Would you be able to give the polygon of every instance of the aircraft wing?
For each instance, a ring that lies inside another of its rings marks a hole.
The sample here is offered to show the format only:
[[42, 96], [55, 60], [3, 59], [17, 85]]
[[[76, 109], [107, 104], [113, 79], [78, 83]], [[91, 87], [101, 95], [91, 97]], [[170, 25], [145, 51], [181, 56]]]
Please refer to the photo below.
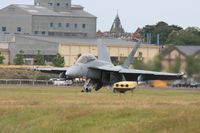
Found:
[[121, 73], [129, 80], [135, 79], [136, 77], [141, 76], [142, 80], [171, 80], [180, 79], [182, 78], [184, 74], [182, 73], [178, 74], [172, 73], [161, 72], [149, 71], [145, 70], [129, 69], [122, 69], [118, 72]]
[[101, 66], [99, 67], [94, 67], [89, 69], [91, 69], [103, 71], [114, 72], [116, 72], [124, 75], [127, 80], [132, 81], [137, 81], [139, 76], [141, 79], [142, 80], [170, 80], [181, 79], [184, 75], [183, 73], [177, 74], [173, 73], [159, 72], [143, 70], [132, 69], [128, 69], [120, 67], [115, 67], [117, 66], [112, 67], [108, 66]]
[[53, 67], [55, 68], [35, 68], [32, 70], [37, 71], [38, 71], [46, 73], [59, 74], [63, 72], [66, 72], [68, 68], [59, 68]]

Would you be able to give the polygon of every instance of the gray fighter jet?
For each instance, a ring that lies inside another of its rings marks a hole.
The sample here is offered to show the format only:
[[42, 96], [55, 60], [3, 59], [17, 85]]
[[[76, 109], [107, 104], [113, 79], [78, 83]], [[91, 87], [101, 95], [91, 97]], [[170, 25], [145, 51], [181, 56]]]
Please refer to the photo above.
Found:
[[83, 77], [87, 79], [86, 80], [83, 90], [86, 92], [90, 92], [93, 88], [97, 91], [104, 86], [111, 86], [115, 83], [122, 81], [130, 81], [143, 82], [149, 80], [171, 80], [180, 79], [182, 78], [184, 74], [182, 73], [178, 74], [172, 73], [158, 72], [142, 70], [132, 69], [128, 69], [132, 61], [133, 63], [134, 56], [140, 44], [135, 45], [133, 49], [128, 57], [125, 61], [123, 65], [115, 66], [112, 63], [109, 55], [105, 46], [100, 39], [97, 41], [98, 53], [98, 59], [94, 56], [90, 54], [85, 54], [81, 55], [74, 65], [71, 66], [67, 68], [35, 68], [34, 70], [43, 72], [47, 73], [51, 73], [60, 74], [59, 78], [64, 78], [68, 79], [79, 78]]

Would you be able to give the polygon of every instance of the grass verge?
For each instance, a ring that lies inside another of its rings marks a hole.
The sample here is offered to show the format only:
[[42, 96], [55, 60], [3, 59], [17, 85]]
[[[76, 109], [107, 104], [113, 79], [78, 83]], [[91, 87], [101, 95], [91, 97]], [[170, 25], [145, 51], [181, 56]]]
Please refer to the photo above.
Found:
[[62, 87], [30, 87], [26, 86], [22, 87], [18, 86], [0, 86], [0, 133], [47, 133], [121, 133], [169, 133], [195, 133], [200, 132], [199, 122], [200, 124], [200, 91], [196, 90], [159, 90], [137, 89], [134, 94], [128, 93], [124, 95], [120, 96], [117, 94], [113, 94], [110, 90], [103, 89], [98, 92], [94, 92], [86, 94], [85, 93], [81, 93], [79, 88], [73, 87], [64, 88]]

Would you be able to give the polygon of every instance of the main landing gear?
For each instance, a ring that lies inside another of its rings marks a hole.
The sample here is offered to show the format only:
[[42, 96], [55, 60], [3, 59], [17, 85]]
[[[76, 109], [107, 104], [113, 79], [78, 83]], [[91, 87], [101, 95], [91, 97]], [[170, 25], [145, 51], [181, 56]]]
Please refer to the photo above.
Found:
[[87, 93], [92, 91], [92, 89], [96, 88], [96, 84], [94, 82], [93, 83], [91, 79], [87, 79], [83, 87], [83, 90], [80, 92], [86, 92]]

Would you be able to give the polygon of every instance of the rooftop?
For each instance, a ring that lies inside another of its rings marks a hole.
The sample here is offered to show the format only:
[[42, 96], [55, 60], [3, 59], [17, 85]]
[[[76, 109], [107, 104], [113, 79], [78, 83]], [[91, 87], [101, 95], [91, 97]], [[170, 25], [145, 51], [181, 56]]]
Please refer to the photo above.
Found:
[[72, 17], [84, 17], [91, 18], [95, 18], [97, 17], [83, 10], [83, 7], [78, 5], [72, 6], [72, 10], [71, 10], [67, 12], [56, 12], [52, 10], [42, 6], [26, 5], [21, 5], [23, 4], [17, 5], [19, 4], [13, 4], [15, 5], [10, 5], [7, 7], [1, 10], [12, 8], [18, 8], [22, 10], [31, 15], [36, 15], [51, 16]]
[[200, 52], [200, 46], [190, 45], [186, 45], [188, 46], [169, 46], [165, 51], [164, 50], [162, 54], [164, 55], [164, 56], [168, 54], [175, 49], [182, 53], [182, 54], [186, 56], [190, 56], [194, 55], [199, 52]]
[[200, 51], [200, 46], [176, 46], [177, 50], [178, 49], [186, 55], [188, 56], [193, 55], [199, 51]]
[[[73, 43], [88, 44], [96, 44], [97, 39], [95, 38], [81, 38], [65, 37], [51, 37], [45, 36], [47, 37], [35, 36], [31, 36], [19, 35], [15, 35], [17, 36], [24, 37], [26, 38], [39, 40], [44, 41], [50, 42], [61, 43]], [[117, 39], [113, 38], [113, 39], [106, 38], [102, 38], [102, 41], [107, 44], [122, 45], [120, 44], [128, 45], [132, 44], [136, 44], [136, 42], [121, 40], [122, 39]]]
[[[74, 44], [78, 43], [80, 45], [96, 45], [97, 41], [97, 39], [95, 38], [81, 38], [65, 37], [51, 37], [45, 36], [47, 37], [35, 36], [30, 36], [20, 35], [16, 35], [16, 36], [25, 38], [32, 39], [36, 40], [49, 42], [51, 43], [64, 44], [69, 43]], [[104, 43], [108, 45], [112, 45], [121, 46], [121, 45], [132, 46], [138, 43], [139, 42], [128, 41], [120, 39], [114, 38], [101, 38], [103, 43]], [[142, 44], [143, 47], [148, 46], [148, 47], [151, 46], [156, 46], [154, 45], [146, 44]]]
[[125, 32], [122, 26], [121, 21], [118, 14], [117, 14], [114, 21], [110, 30], [111, 33], [121, 34]]

